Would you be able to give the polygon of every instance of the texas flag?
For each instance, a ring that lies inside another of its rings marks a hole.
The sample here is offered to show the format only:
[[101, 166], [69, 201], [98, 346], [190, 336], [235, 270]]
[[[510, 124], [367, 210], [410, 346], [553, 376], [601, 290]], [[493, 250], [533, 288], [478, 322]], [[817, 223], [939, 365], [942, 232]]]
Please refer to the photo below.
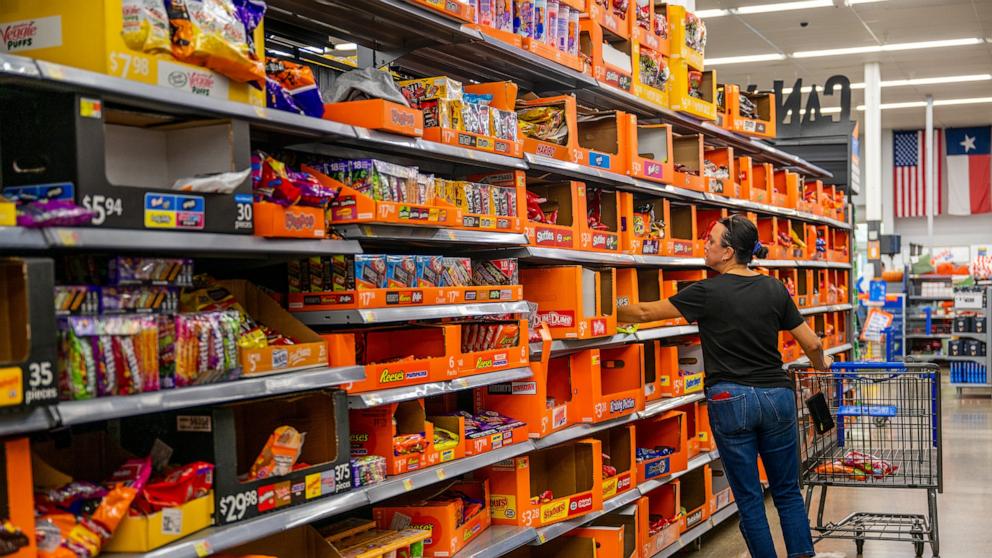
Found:
[[945, 132], [948, 202], [948, 213], [954, 215], [963, 215], [992, 212], [992, 155], [992, 126], [963, 128], [948, 128]]

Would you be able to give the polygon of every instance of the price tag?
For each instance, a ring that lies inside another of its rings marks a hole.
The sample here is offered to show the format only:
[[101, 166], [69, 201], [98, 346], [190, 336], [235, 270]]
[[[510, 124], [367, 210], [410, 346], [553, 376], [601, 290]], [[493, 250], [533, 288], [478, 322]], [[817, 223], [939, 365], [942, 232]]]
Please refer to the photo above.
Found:
[[455, 387], [463, 388], [463, 389], [468, 387], [468, 380], [464, 378], [458, 378], [460, 379], [453, 380], [452, 383]]
[[213, 552], [212, 546], [207, 540], [203, 540], [198, 542], [194, 544], [194, 549], [198, 557], [204, 558], [214, 553]]
[[412, 479], [408, 478], [403, 480], [402, 484], [404, 488], [404, 490], [409, 491], [413, 489], [413, 483]]
[[374, 311], [368, 310], [364, 312], [364, 318], [366, 323], [372, 323], [376, 322], [376, 314]]
[[446, 473], [444, 469], [439, 467], [436, 471], [436, 475], [438, 480], [442, 480], [442, 481], [446, 479]]
[[538, 540], [540, 544], [544, 544], [547, 540], [545, 535], [543, 532], [539, 532], [538, 535]]
[[78, 244], [78, 232], [69, 230], [57, 230], [58, 239], [61, 244], [68, 247], [75, 246]]

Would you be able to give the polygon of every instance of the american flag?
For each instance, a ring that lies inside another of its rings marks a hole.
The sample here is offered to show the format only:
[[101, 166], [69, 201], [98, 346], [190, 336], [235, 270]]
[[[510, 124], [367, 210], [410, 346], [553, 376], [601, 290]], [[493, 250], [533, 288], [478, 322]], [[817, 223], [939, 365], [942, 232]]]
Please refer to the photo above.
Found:
[[[922, 129], [921, 130], [895, 131], [893, 139], [894, 153], [893, 180], [896, 217], [921, 217], [927, 215], [927, 205], [925, 184], [926, 168], [925, 145], [925, 133]], [[933, 215], [939, 215], [942, 211], [942, 184], [943, 180], [942, 145], [942, 134], [940, 130], [934, 129], [934, 160], [938, 171], [934, 179], [934, 191], [933, 196], [934, 206]]]

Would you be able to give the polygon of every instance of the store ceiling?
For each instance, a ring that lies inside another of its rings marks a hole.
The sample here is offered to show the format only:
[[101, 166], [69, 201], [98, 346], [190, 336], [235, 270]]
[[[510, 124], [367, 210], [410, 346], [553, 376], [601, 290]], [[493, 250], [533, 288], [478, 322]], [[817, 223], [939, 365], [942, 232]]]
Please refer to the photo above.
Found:
[[[831, 75], [844, 74], [854, 83], [864, 82], [863, 63], [870, 61], [880, 61], [882, 81], [992, 73], [992, 0], [892, 0], [848, 6], [841, 0], [835, 0], [835, 6], [768, 13], [706, 17], [708, 41], [706, 48], [707, 58], [776, 53], [787, 54], [801, 51], [976, 37], [986, 41], [975, 45], [880, 53], [785, 59], [781, 61], [716, 65], [718, 81], [757, 85], [762, 89], [771, 89], [775, 79], [782, 79], [788, 88], [800, 77], [804, 85], [821, 84]], [[924, 100], [931, 93], [935, 100], [992, 97], [992, 79], [967, 83], [882, 88], [882, 104]], [[992, 123], [992, 103], [935, 107], [935, 126], [949, 126]], [[924, 107], [882, 110], [882, 125], [887, 128], [915, 128], [924, 126]], [[784, 0], [696, 0], [696, 10], [702, 10], [776, 3]], [[852, 106], [864, 104], [863, 90], [853, 90]], [[822, 107], [836, 106], [836, 102], [821, 96]]]

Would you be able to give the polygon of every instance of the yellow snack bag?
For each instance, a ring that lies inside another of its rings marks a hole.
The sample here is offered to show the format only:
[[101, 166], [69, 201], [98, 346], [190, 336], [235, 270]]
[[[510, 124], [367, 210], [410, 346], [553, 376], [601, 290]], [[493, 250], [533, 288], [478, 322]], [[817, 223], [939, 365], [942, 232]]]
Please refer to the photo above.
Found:
[[122, 0], [122, 36], [126, 45], [133, 50], [149, 53], [168, 52], [171, 48], [169, 28], [169, 20], [164, 3], [160, 0]]
[[195, 30], [194, 35], [192, 53], [187, 61], [208, 67], [236, 81], [265, 83], [264, 64], [259, 60], [252, 59], [246, 30], [243, 22], [239, 19], [232, 3], [226, 0], [187, 0], [188, 14]]

